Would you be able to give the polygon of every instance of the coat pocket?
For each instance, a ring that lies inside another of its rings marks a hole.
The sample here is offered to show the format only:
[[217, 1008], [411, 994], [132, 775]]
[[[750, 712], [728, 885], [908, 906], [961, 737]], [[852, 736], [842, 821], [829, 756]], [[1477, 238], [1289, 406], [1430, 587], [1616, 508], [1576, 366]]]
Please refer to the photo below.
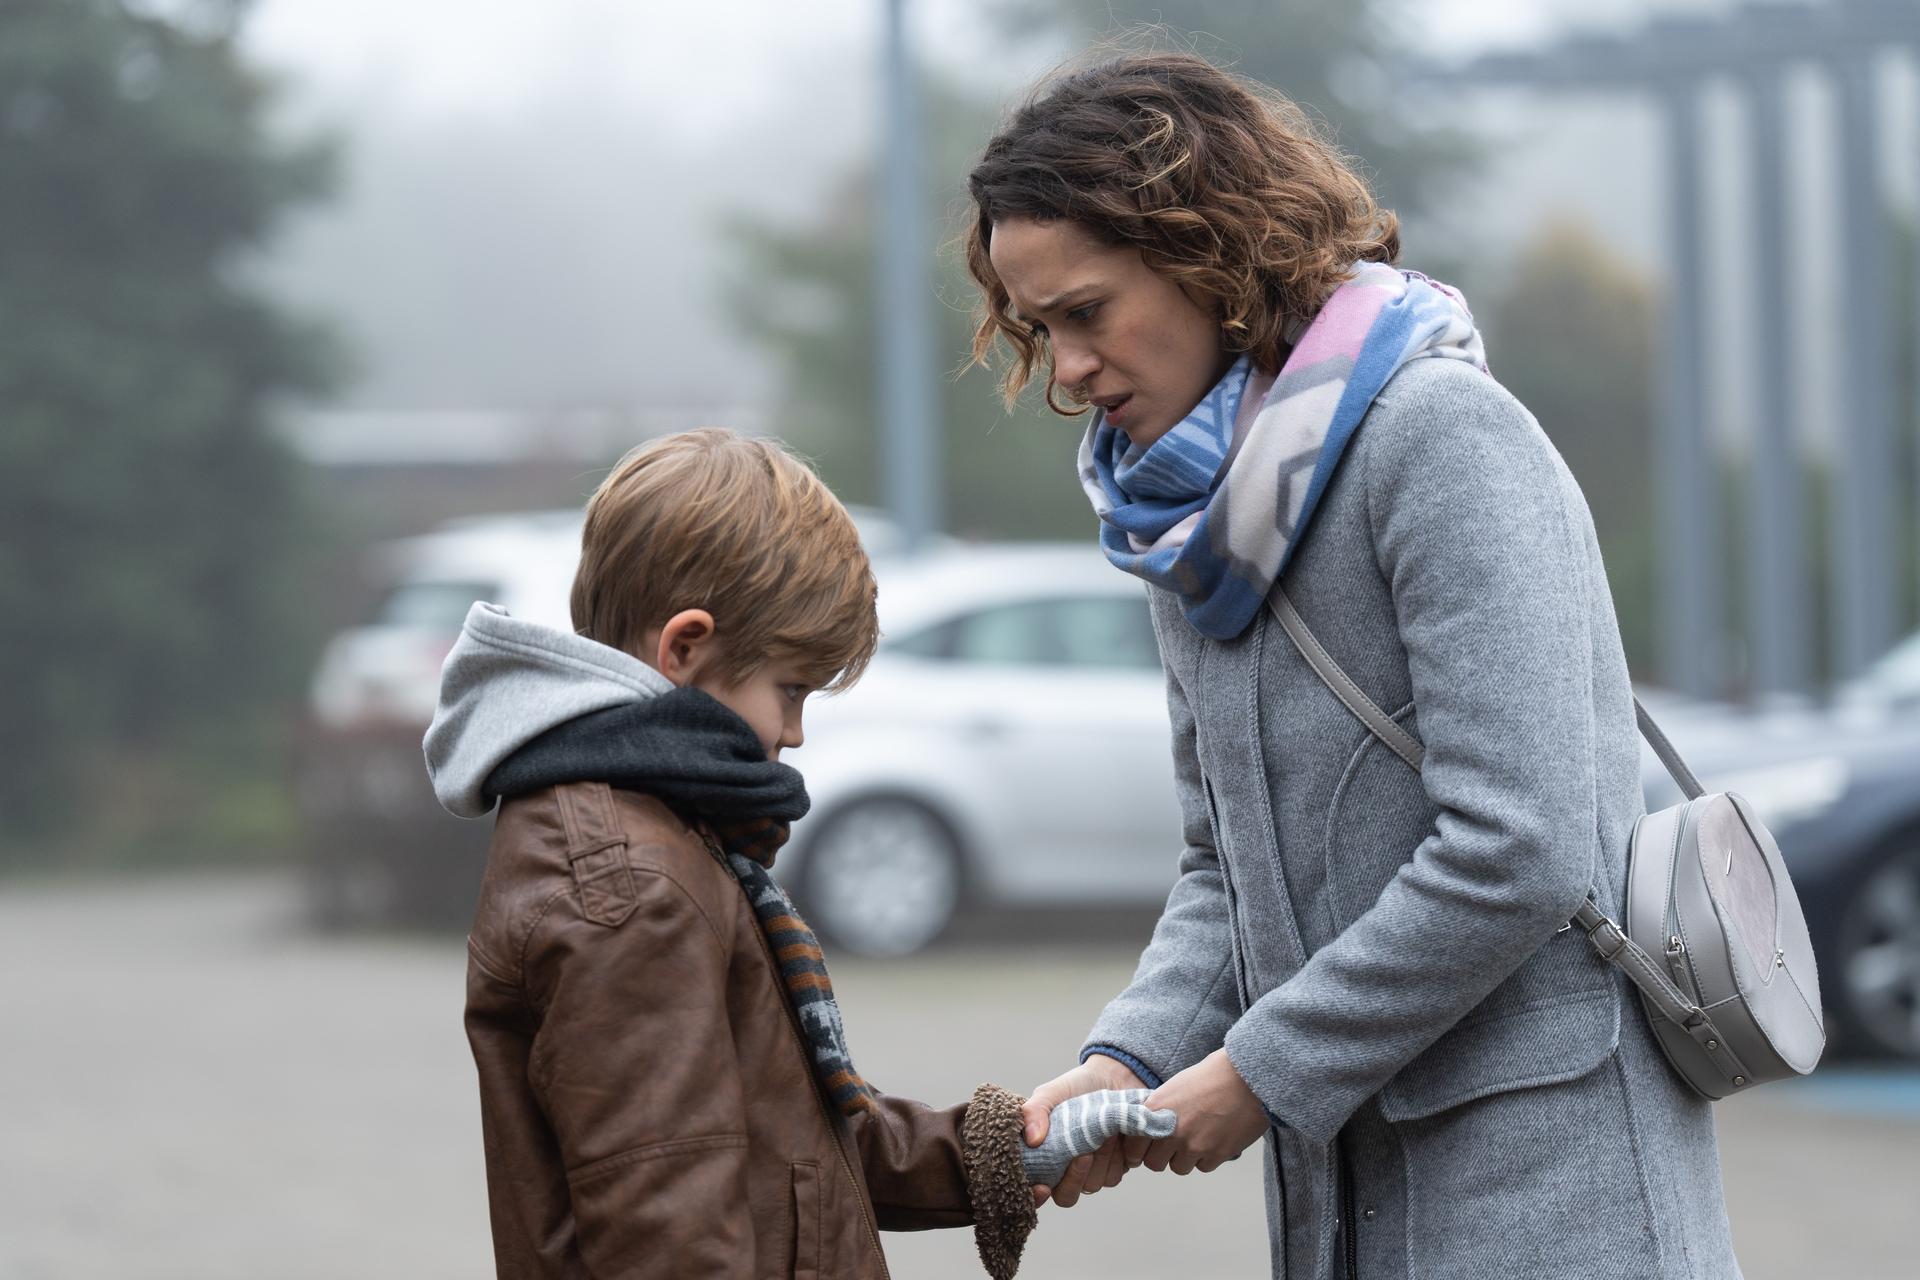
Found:
[[820, 1168], [815, 1162], [795, 1162], [792, 1166], [792, 1206], [794, 1226], [794, 1249], [791, 1273], [795, 1280], [819, 1280], [820, 1220]]
[[[1326, 884], [1336, 932], [1343, 929], [1368, 910], [1416, 850], [1435, 830], [1439, 811], [1425, 792], [1419, 775], [1367, 731], [1363, 731], [1329, 802], [1324, 840]], [[1414, 703], [1408, 702], [1391, 715], [1396, 724], [1417, 735]]]
[[1456, 1025], [1391, 1079], [1380, 1093], [1381, 1112], [1387, 1120], [1397, 1122], [1433, 1116], [1473, 1100], [1507, 1092], [1577, 1079], [1591, 1072], [1613, 1052], [1619, 1041], [1621, 1002], [1617, 988], [1610, 982], [1599, 988], [1540, 997], [1539, 1002], [1468, 1019]]
[[1482, 1280], [1487, 1276], [1568, 1277], [1669, 1277], [1723, 1274], [1707, 1265], [1661, 1254], [1662, 1218], [1696, 1208], [1665, 1201], [1657, 1211], [1635, 1099], [1619, 1055], [1609, 1054], [1581, 1077], [1535, 1089], [1491, 1095], [1422, 1119], [1396, 1124], [1406, 1178], [1407, 1273], [1428, 1280]]

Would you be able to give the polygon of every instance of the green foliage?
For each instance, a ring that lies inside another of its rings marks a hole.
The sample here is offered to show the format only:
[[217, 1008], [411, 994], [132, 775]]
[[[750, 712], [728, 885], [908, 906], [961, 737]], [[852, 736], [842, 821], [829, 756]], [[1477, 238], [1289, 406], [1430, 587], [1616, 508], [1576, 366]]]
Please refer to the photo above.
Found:
[[245, 255], [259, 247], [284, 212], [325, 192], [333, 166], [326, 147], [276, 143], [263, 126], [272, 89], [240, 63], [229, 30], [191, 31], [114, 0], [10, 0], [0, 11], [0, 531], [0, 721], [6, 724], [7, 756], [0, 774], [1, 841], [19, 848], [73, 826], [83, 800], [116, 795], [113, 772], [136, 755], [148, 766], [209, 723], [251, 724], [300, 659], [288, 643], [302, 517], [297, 466], [265, 426], [266, 405], [279, 394], [319, 391], [329, 383], [332, 351], [324, 336], [289, 320], [245, 282]]
[[[774, 354], [785, 378], [776, 426], [783, 436], [815, 457], [828, 481], [848, 499], [881, 503], [876, 397], [872, 175], [864, 165], [846, 178], [816, 224], [795, 229], [762, 221], [741, 221], [731, 229], [737, 267], [726, 285], [732, 314], [742, 333]], [[1094, 520], [1080, 492], [1072, 459], [1084, 420], [1060, 418], [1041, 406], [1036, 387], [1010, 416], [1003, 411], [993, 376], [977, 368], [962, 372], [971, 337], [974, 290], [952, 241], [967, 216], [965, 181], [995, 123], [997, 108], [948, 84], [924, 88], [929, 125], [924, 165], [931, 209], [949, 211], [942, 226], [923, 229], [928, 254], [938, 253], [938, 362], [957, 374], [942, 384], [943, 462], [949, 528], [961, 535], [998, 538], [1090, 537]], [[1392, 0], [1337, 5], [1291, 1], [1261, 14], [1223, 2], [1187, 6], [1181, 19], [1220, 38], [1193, 38], [1192, 47], [1279, 87], [1324, 118], [1342, 145], [1376, 167], [1383, 192], [1414, 203], [1457, 166], [1468, 150], [1457, 137], [1413, 129], [1381, 106], [1384, 69], [1397, 54]], [[1111, 27], [1158, 11], [1104, 0], [1014, 0], [994, 14], [1008, 37], [1082, 46]], [[1184, 37], [1162, 30], [1155, 39], [1178, 42]]]
[[1636, 672], [1649, 672], [1654, 656], [1654, 550], [1651, 503], [1653, 408], [1652, 372], [1654, 301], [1648, 283], [1578, 225], [1554, 225], [1518, 253], [1507, 288], [1479, 310], [1493, 372], [1534, 414], [1584, 489], [1604, 553], [1629, 660]]
[[[795, 228], [743, 220], [733, 227], [735, 267], [725, 286], [731, 312], [743, 333], [776, 355], [785, 378], [777, 429], [815, 460], [836, 491], [849, 500], [882, 503], [877, 398], [874, 232], [870, 174], [851, 175], [817, 224]], [[942, 372], [938, 402], [943, 428], [941, 447], [949, 529], [965, 536], [1029, 538], [1087, 537], [1094, 522], [1079, 489], [1072, 457], [1084, 420], [1063, 418], [1039, 406], [1036, 395], [1012, 415], [1004, 413], [994, 376], [983, 369], [962, 370], [972, 334], [973, 288], [955, 245], [942, 245], [942, 226], [924, 228], [925, 251], [936, 259], [936, 368]], [[934, 184], [928, 208], [957, 211], [968, 172], [992, 123], [987, 107], [937, 88], [927, 104], [932, 127], [926, 170]]]

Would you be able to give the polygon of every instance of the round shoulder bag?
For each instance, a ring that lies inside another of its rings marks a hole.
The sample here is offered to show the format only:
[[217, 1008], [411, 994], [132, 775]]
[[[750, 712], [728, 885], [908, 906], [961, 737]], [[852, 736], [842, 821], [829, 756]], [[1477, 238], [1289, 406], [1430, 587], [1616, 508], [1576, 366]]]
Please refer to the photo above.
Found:
[[[1805, 1075], [1814, 1069], [1826, 1044], [1816, 966], [1804, 915], [1776, 842], [1745, 799], [1733, 793], [1707, 794], [1636, 697], [1635, 708], [1639, 729], [1687, 799], [1638, 819], [1629, 842], [1625, 926], [1604, 915], [1591, 895], [1568, 924], [1583, 931], [1598, 954], [1625, 973], [1638, 990], [1657, 1041], [1677, 1074], [1697, 1092], [1714, 1101], [1766, 1082]], [[1363, 693], [1316, 640], [1285, 593], [1277, 585], [1267, 600], [1273, 615], [1336, 698], [1417, 773], [1425, 748]]]

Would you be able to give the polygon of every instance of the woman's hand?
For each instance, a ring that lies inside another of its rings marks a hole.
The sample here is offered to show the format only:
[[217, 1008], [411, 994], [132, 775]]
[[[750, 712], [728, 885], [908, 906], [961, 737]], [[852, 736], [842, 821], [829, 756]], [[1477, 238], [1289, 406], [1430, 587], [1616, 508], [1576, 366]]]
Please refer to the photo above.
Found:
[[1235, 1158], [1266, 1132], [1269, 1123], [1264, 1107], [1251, 1092], [1221, 1048], [1168, 1080], [1148, 1098], [1148, 1107], [1174, 1109], [1179, 1123], [1172, 1137], [1153, 1141], [1144, 1154], [1144, 1163], [1156, 1172], [1169, 1169], [1182, 1176], [1195, 1170], [1206, 1173]]
[[[1045, 1140], [1052, 1108], [1066, 1099], [1102, 1089], [1138, 1089], [1147, 1087], [1130, 1069], [1104, 1054], [1093, 1054], [1084, 1063], [1037, 1087], [1022, 1108], [1027, 1145], [1036, 1147]], [[1050, 1196], [1061, 1207], [1071, 1207], [1083, 1195], [1118, 1184], [1126, 1170], [1142, 1162], [1150, 1140], [1143, 1137], [1118, 1137], [1108, 1141], [1096, 1152], [1073, 1160], [1055, 1188], [1035, 1187], [1036, 1203], [1043, 1203]]]

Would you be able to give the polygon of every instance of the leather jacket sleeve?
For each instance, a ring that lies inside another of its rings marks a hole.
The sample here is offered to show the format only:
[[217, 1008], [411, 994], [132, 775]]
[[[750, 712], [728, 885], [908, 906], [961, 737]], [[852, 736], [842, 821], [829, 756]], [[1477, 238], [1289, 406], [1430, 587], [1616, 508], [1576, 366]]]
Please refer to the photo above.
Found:
[[960, 1130], [968, 1108], [965, 1103], [938, 1111], [920, 1102], [882, 1094], [875, 1097], [875, 1107], [849, 1118], [880, 1229], [901, 1231], [968, 1226], [973, 1222]]
[[970, 1102], [941, 1110], [900, 1098], [878, 1095], [875, 1107], [850, 1119], [880, 1228], [901, 1231], [973, 1225], [981, 1262], [993, 1280], [1009, 1280], [1017, 1271], [1024, 1244], [1038, 1221], [1021, 1161], [1021, 1098], [987, 1083], [976, 1088]]
[[740, 1068], [726, 1019], [727, 950], [696, 902], [670, 876], [635, 869], [637, 908], [609, 927], [556, 907], [529, 951], [528, 985], [542, 1017], [530, 1053], [529, 1078], [556, 1135], [566, 1169], [581, 1254], [595, 1278], [751, 1277], [758, 1274], [748, 1201], [746, 1116]]

